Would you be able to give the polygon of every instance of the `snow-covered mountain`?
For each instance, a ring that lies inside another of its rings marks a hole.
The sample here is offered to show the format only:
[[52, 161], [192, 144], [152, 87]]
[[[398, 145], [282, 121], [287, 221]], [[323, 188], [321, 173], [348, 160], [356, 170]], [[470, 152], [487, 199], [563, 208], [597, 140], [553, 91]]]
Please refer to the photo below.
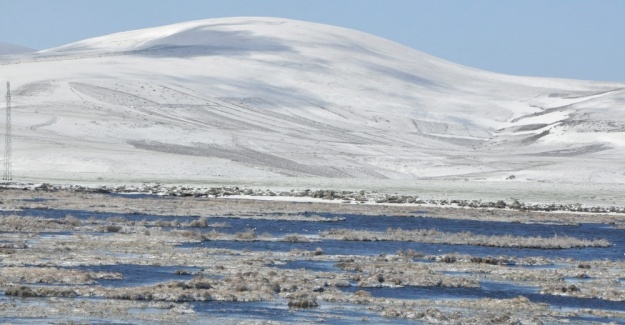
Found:
[[29, 53], [36, 52], [34, 51], [36, 50], [25, 47], [13, 44], [6, 43], [0, 42], [0, 55], [7, 55], [20, 54]]
[[0, 78], [11, 81], [13, 100], [13, 133], [14, 173], [17, 179], [192, 182], [236, 180], [278, 185], [295, 179], [304, 184], [323, 184], [324, 180], [402, 181], [429, 178], [456, 178], [519, 181], [523, 180], [625, 183], [625, 84], [510, 76], [481, 71], [445, 61], [379, 37], [343, 28], [277, 18], [231, 18], [196, 21], [99, 37], [28, 55], [0, 57]]

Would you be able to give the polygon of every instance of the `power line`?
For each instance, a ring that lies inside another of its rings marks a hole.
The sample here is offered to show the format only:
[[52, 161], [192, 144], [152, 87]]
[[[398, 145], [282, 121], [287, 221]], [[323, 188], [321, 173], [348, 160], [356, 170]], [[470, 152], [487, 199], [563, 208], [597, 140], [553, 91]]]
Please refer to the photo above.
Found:
[[5, 168], [4, 173], [3, 180], [12, 181], [12, 149], [11, 114], [11, 103], [10, 82], [7, 82], [6, 107], [6, 124], [5, 141], [4, 162]]

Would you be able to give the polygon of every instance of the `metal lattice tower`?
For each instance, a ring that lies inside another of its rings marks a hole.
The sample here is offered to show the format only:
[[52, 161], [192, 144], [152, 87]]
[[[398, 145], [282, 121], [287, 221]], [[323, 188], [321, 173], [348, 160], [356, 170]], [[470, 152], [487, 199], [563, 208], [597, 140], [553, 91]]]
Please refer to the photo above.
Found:
[[12, 181], [12, 149], [11, 118], [11, 103], [10, 82], [7, 82], [6, 107], [6, 125], [5, 140], [4, 163], [4, 171], [3, 180]]

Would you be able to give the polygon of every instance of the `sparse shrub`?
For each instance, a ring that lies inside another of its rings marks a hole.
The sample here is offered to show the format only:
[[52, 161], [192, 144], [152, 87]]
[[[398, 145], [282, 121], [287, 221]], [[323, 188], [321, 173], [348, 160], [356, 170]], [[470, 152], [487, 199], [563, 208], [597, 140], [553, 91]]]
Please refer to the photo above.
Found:
[[221, 235], [220, 234], [217, 230], [213, 229], [205, 235], [205, 238], [212, 239], [217, 238]]
[[566, 236], [555, 236], [551, 237], [529, 236], [494, 235], [490, 236], [484, 235], [480, 235], [469, 232], [450, 233], [448, 232], [440, 232], [434, 229], [422, 229], [408, 230], [388, 228], [385, 232], [378, 232], [361, 230], [345, 229], [331, 229], [327, 231], [320, 232], [319, 236], [323, 238], [328, 238], [347, 241], [402, 241], [428, 243], [438, 243], [460, 245], [469, 245], [495, 247], [528, 248], [553, 249], [561, 249], [581, 247], [609, 247], [613, 245], [610, 242], [604, 239], [589, 240]]
[[243, 232], [239, 232], [235, 234], [235, 238], [239, 240], [254, 240], [258, 237], [257, 236], [256, 232], [252, 229], [247, 229], [247, 230]]
[[457, 260], [458, 259], [454, 256], [452, 256], [446, 255], [441, 258], [441, 262], [448, 263], [455, 263]]
[[289, 298], [288, 306], [291, 308], [311, 308], [318, 307], [319, 305], [315, 296], [309, 293], [305, 292], [299, 292], [292, 294]]
[[21, 287], [13, 288], [9, 289], [5, 291], [5, 295], [11, 296], [24, 297], [36, 297], [37, 295], [33, 290], [26, 286], [19, 286]]
[[584, 279], [588, 279], [591, 277], [588, 274], [584, 273], [579, 273], [581, 274], [577, 274], [575, 277], [575, 278]]
[[122, 228], [121, 226], [113, 225], [109, 225], [105, 227], [107, 232], [115, 233], [119, 232]]
[[236, 284], [235, 291], [239, 292], [243, 292], [248, 291], [250, 290], [248, 286], [244, 284], [238, 284], [237, 286]]
[[186, 230], [177, 231], [177, 233], [182, 237], [190, 239], [202, 241], [204, 239], [202, 233], [194, 231]]
[[401, 256], [409, 258], [423, 258], [425, 255], [423, 253], [417, 252], [413, 249], [407, 249], [405, 250], [399, 250], [397, 253], [398, 256]]
[[476, 263], [486, 264], [495, 265], [507, 265], [514, 264], [514, 262], [509, 260], [505, 258], [496, 258], [488, 256], [489, 257], [471, 257], [470, 260], [471, 262]]
[[372, 300], [372, 296], [370, 292], [363, 290], [359, 290], [354, 293], [350, 299], [351, 304], [352, 303], [359, 304], [367, 304], [371, 302]]
[[268, 232], [264, 232], [262, 233], [258, 236], [259, 238], [268, 239], [273, 238], [273, 235]]
[[113, 223], [125, 223], [127, 220], [125, 218], [119, 217], [109, 217], [107, 220], [108, 222]]
[[206, 279], [202, 277], [196, 277], [191, 282], [190, 280], [189, 285], [196, 289], [201, 289], [205, 290], [208, 289], [212, 289], [213, 287], [209, 279]]
[[65, 223], [71, 226], [76, 227], [81, 226], [82, 224], [82, 223], [79, 219], [75, 217], [70, 214], [67, 214], [64, 219]]
[[177, 270], [173, 273], [176, 275], [191, 275], [192, 273], [190, 271], [184, 270]]
[[563, 286], [559, 288], [559, 291], [563, 293], [567, 293], [576, 292], [580, 291], [579, 287], [578, 287], [574, 285], [570, 285], [568, 286]]
[[312, 291], [315, 292], [324, 292], [325, 290], [326, 289], [322, 286], [315, 286]]
[[25, 286], [21, 286], [16, 288], [12, 288], [5, 291], [5, 295], [15, 296], [22, 297], [76, 297], [77, 293], [73, 290], [64, 288], [48, 287], [44, 287], [34, 290], [29, 287]]
[[191, 227], [208, 227], [208, 221], [207, 217], [202, 217], [197, 220], [192, 221], [190, 224]]
[[283, 237], [283, 241], [293, 243], [299, 242], [303, 242], [306, 240], [303, 240], [302, 236], [291, 234], [292, 235], [287, 235]]

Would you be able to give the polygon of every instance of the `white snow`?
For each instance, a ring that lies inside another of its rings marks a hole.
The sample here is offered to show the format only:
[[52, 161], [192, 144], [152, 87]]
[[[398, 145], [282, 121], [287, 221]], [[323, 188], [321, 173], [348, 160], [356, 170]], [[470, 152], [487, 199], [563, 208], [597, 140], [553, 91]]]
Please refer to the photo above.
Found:
[[198, 21], [109, 35], [31, 54], [0, 56], [0, 78], [11, 81], [13, 92], [13, 146], [15, 179], [29, 181], [84, 182], [114, 182], [243, 183], [279, 186], [290, 184], [329, 186], [347, 183], [374, 189], [381, 181], [400, 184], [433, 179], [502, 180], [513, 174], [518, 177], [506, 182], [624, 183], [625, 84], [500, 75], [454, 64], [389, 41], [356, 31], [326, 25], [275, 18], [227, 18]]

